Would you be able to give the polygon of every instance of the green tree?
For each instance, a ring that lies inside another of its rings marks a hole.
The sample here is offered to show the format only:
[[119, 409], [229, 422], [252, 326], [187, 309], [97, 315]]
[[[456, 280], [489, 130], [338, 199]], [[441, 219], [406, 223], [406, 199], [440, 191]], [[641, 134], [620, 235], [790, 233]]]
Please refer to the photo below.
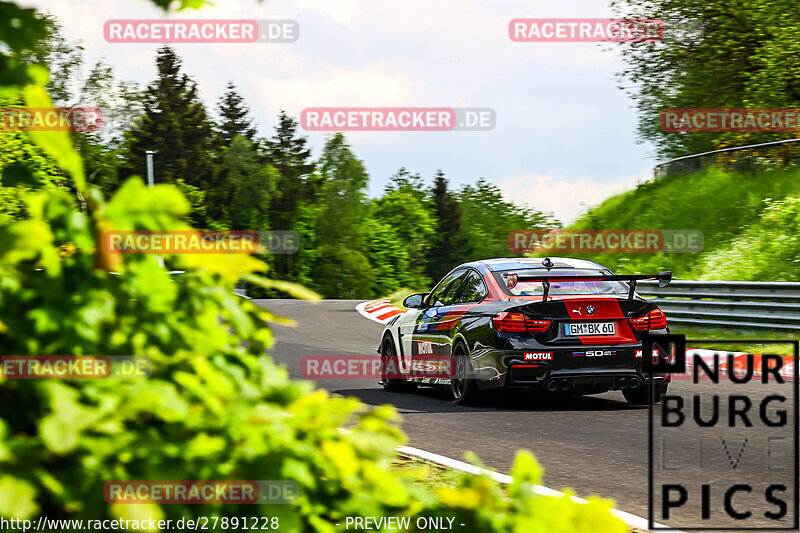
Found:
[[511, 231], [520, 229], [560, 227], [560, 222], [551, 215], [543, 213], [527, 206], [515, 204], [504, 199], [499, 188], [482, 178], [474, 185], [465, 185], [457, 195], [462, 212], [462, 223], [460, 235], [466, 239], [470, 247], [470, 259], [474, 260], [492, 257], [507, 257], [512, 255], [509, 245], [508, 238]]
[[322, 242], [317, 234], [317, 221], [321, 219], [321, 214], [324, 208], [319, 202], [300, 204], [296, 216], [295, 229], [300, 244], [298, 252], [287, 259], [286, 264], [292, 264], [293, 280], [305, 286], [312, 287], [315, 283], [316, 277], [315, 266], [322, 255], [321, 250]]
[[255, 149], [251, 142], [243, 135], [237, 135], [225, 152], [220, 169], [220, 185], [213, 192], [214, 196], [211, 207], [215, 210], [210, 214], [215, 222], [229, 221], [230, 229], [260, 231], [269, 229], [269, 205], [275, 193], [275, 183], [277, 179], [277, 171], [271, 166], [260, 163]]
[[[40, 187], [51, 188], [68, 188], [69, 180], [58, 168], [54, 161], [49, 157], [22, 131], [4, 131], [0, 136], [0, 224], [28, 217], [24, 197], [32, 189]], [[21, 101], [0, 97], [0, 108], [9, 105], [21, 105]]]
[[[410, 194], [394, 190], [388, 192], [383, 196], [373, 202], [372, 219], [382, 222], [392, 228], [397, 239], [404, 244], [406, 251], [406, 259], [399, 270], [395, 272], [395, 277], [402, 282], [402, 286], [412, 287], [427, 286], [431, 280], [425, 275], [426, 260], [436, 231], [435, 222], [425, 202]], [[373, 261], [371, 254], [369, 260]]]
[[321, 189], [320, 176], [312, 174], [315, 167], [310, 161], [311, 152], [307, 145], [307, 139], [297, 135], [297, 122], [281, 110], [279, 117], [279, 122], [274, 136], [266, 141], [266, 151], [270, 162], [277, 169], [279, 176], [276, 186], [278, 194], [274, 199], [271, 206], [271, 223], [273, 228], [284, 230], [291, 229], [295, 221], [299, 203], [314, 200]]
[[[59, 23], [52, 16], [39, 14], [31, 10], [20, 10], [11, 4], [0, 2], [0, 17], [9, 16], [4, 21], [10, 24], [15, 20], [21, 24], [20, 14], [24, 14], [26, 27], [4, 28], [0, 25], [0, 31], [21, 33], [19, 38], [37, 36], [28, 46], [9, 50], [9, 55], [0, 52], [0, 73], [6, 65], [18, 65], [6, 73], [23, 72], [21, 64], [28, 64], [25, 69], [36, 72], [40, 65], [50, 72], [46, 85], [48, 91], [55, 96], [58, 104], [66, 106], [74, 103], [75, 81], [83, 64], [83, 48], [67, 40]], [[0, 221], [8, 221], [27, 217], [26, 205], [23, 199], [26, 193], [35, 187], [56, 188], [68, 188], [71, 184], [70, 179], [55, 163], [25, 132], [9, 130], [0, 133]], [[25, 106], [24, 100], [17, 91], [2, 91], [3, 80], [0, 78], [0, 107]], [[82, 134], [72, 133], [73, 138]]]
[[387, 295], [402, 287], [421, 287], [427, 285], [427, 280], [422, 280], [410, 274], [410, 255], [406, 241], [400, 238], [395, 227], [390, 223], [377, 218], [369, 218], [363, 222], [366, 239], [366, 252], [373, 274], [370, 280], [369, 290], [372, 295], [379, 296]]
[[[146, 150], [157, 150], [154, 160], [155, 176], [158, 183], [174, 183], [179, 179], [202, 190], [208, 190], [216, 186], [216, 165], [215, 160], [218, 144], [204, 106], [198, 96], [196, 83], [181, 71], [181, 60], [171, 48], [164, 46], [157, 51], [158, 78], [148, 87], [144, 107], [144, 114], [134, 130], [128, 133], [126, 165], [119, 172], [123, 178], [133, 175], [144, 175], [146, 170]], [[195, 219], [196, 224], [205, 222]]]
[[[100, 60], [86, 71], [85, 53], [82, 44], [67, 39], [62, 27], [56, 19], [48, 15], [36, 15], [37, 21], [43, 25], [44, 37], [36, 42], [32, 49], [23, 51], [20, 55], [21, 61], [38, 64], [47, 68], [50, 74], [46, 87], [56, 106], [64, 107], [86, 107], [97, 108], [101, 111], [103, 127], [98, 131], [70, 132], [70, 136], [82, 157], [88, 173], [88, 181], [98, 185], [103, 191], [110, 193], [119, 186], [117, 171], [121, 160], [119, 147], [123, 138], [122, 133], [142, 111], [142, 94], [136, 83], [122, 82], [116, 79], [112, 68]], [[39, 153], [38, 158], [45, 157], [30, 141], [26, 135], [14, 135], [9, 132], [0, 139], [0, 143], [18, 141], [31, 144], [26, 151]]]
[[137, 118], [144, 112], [144, 94], [137, 84], [118, 81], [112, 68], [101, 60], [93, 65], [88, 74], [79, 84], [78, 100], [73, 105], [99, 109], [102, 114], [103, 127], [98, 131], [74, 132], [77, 147], [87, 169], [89, 183], [97, 185], [101, 190], [110, 195], [121, 185], [119, 169], [125, 156], [125, 132], [131, 128]]
[[52, 15], [35, 14], [36, 26], [42, 29], [42, 38], [36, 41], [35, 46], [29, 49], [21, 51], [19, 55], [21, 62], [46, 67], [49, 73], [49, 79], [45, 86], [54, 103], [60, 106], [74, 105], [76, 97], [76, 82], [82, 75], [81, 71], [84, 65], [84, 47], [78, 43], [72, 42], [65, 35], [61, 26]]
[[[43, 185], [67, 187], [70, 182], [69, 178], [60, 171], [52, 158], [48, 157], [46, 153], [37, 146], [24, 131], [11, 131], [3, 131], [0, 135], [0, 170], [1, 182], [4, 187], [25, 186], [39, 186]], [[8, 106], [19, 106], [23, 104], [22, 99], [0, 98], [0, 108]], [[4, 211], [5, 204], [0, 204], [0, 211]]]
[[313, 266], [313, 288], [327, 297], [342, 298], [356, 298], [370, 295], [368, 281], [373, 275], [371, 266], [364, 253], [366, 246], [364, 222], [370, 212], [365, 193], [368, 177], [362, 162], [356, 158], [343, 135], [339, 133], [328, 138], [318, 164], [320, 178], [324, 184], [320, 197], [320, 207], [314, 221], [315, 244], [318, 248], [318, 256]]
[[125, 132], [131, 129], [144, 111], [144, 93], [136, 83], [120, 81], [116, 79], [113, 69], [102, 60], [98, 60], [90, 69], [87, 76], [78, 83], [77, 99], [71, 105], [96, 108], [101, 111], [103, 126], [99, 131], [75, 132], [73, 136], [87, 169], [89, 182], [96, 185], [107, 194], [112, 194], [121, 184], [119, 169], [126, 154], [125, 143]]
[[726, 145], [739, 145], [795, 137], [794, 133], [669, 133], [661, 130], [659, 116], [664, 108], [705, 108], [794, 107], [800, 105], [800, 87], [796, 57], [800, 51], [800, 4], [789, 0], [720, 1], [692, 0], [613, 0], [612, 5], [619, 16], [633, 18], [656, 18], [663, 21], [665, 38], [660, 42], [621, 43], [621, 52], [627, 66], [619, 74], [621, 80], [629, 83], [627, 91], [635, 101], [639, 112], [638, 131], [639, 140], [651, 142], [657, 147], [657, 153], [664, 158], [702, 152]]
[[466, 236], [462, 234], [462, 214], [458, 199], [448, 188], [448, 182], [443, 172], [439, 169], [434, 179], [434, 185], [431, 191], [431, 200], [436, 226], [431, 238], [432, 242], [427, 256], [427, 272], [432, 281], [436, 282], [453, 267], [467, 260], [471, 256], [469, 244]]
[[[314, 172], [315, 166], [310, 160], [311, 152], [307, 145], [307, 138], [297, 135], [297, 122], [282, 110], [279, 115], [279, 123], [272, 138], [264, 140], [264, 151], [263, 162], [273, 165], [276, 170], [276, 192], [270, 204], [270, 227], [276, 230], [295, 230], [299, 219], [299, 214], [303, 205], [318, 201], [322, 185], [322, 175]], [[295, 268], [297, 264], [291, 255], [278, 255], [273, 258], [277, 276], [287, 279], [293, 279], [298, 273]]]
[[255, 141], [256, 130], [252, 123], [250, 116], [250, 111], [245, 102], [243, 97], [239, 94], [233, 82], [228, 82], [225, 94], [218, 100], [218, 113], [221, 119], [218, 128], [219, 134], [222, 139], [222, 144], [227, 147], [231, 145], [236, 135], [241, 135], [251, 142]]
[[390, 177], [384, 189], [384, 194], [388, 194], [394, 192], [400, 192], [412, 196], [421, 202], [428, 203], [429, 200], [428, 195], [429, 191], [422, 177], [418, 174], [411, 174], [405, 167], [401, 167], [395, 174]]

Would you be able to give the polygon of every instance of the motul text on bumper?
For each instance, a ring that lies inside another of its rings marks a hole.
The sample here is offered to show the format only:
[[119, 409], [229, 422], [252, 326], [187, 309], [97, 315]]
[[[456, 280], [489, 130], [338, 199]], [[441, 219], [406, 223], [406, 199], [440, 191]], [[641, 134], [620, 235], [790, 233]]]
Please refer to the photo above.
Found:
[[[490, 349], [472, 354], [474, 377], [480, 389], [514, 388], [543, 389], [553, 391], [580, 390], [583, 386], [606, 387], [610, 390], [623, 390], [629, 387], [636, 388], [649, 382], [649, 376], [642, 371], [642, 345], [612, 346], [591, 346], [579, 345], [559, 348], [520, 350], [496, 350]], [[655, 375], [655, 381], [669, 381], [669, 375]], [[653, 357], [659, 356], [658, 350], [654, 350]]]

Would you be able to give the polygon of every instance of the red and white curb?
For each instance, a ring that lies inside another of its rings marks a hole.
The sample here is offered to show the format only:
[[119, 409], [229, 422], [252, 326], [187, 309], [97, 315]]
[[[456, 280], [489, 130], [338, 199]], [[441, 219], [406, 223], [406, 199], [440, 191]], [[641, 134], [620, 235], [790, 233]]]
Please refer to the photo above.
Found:
[[[747, 352], [732, 352], [707, 349], [687, 349], [686, 352], [687, 369], [691, 369], [694, 356], [697, 356], [711, 368], [713, 369], [714, 356], [717, 355], [719, 363], [719, 370], [724, 374], [728, 369], [728, 356], [732, 355], [734, 371], [746, 370], [748, 364], [747, 357], [751, 355], [753, 369], [752, 373], [754, 378], [761, 377], [762, 359], [762, 354], [751, 354]], [[782, 356], [783, 364], [778, 373], [785, 379], [790, 380], [794, 380], [795, 371], [793, 357], [787, 356]]]
[[382, 299], [359, 303], [355, 309], [363, 316], [378, 323], [385, 324], [393, 317], [403, 313], [403, 311], [390, 303], [390, 298], [384, 298]]

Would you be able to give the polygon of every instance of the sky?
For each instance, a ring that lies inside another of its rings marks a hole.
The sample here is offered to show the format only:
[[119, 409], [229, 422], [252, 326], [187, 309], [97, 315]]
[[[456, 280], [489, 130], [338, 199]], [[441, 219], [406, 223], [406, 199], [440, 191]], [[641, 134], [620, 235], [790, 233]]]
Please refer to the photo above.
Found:
[[[490, 131], [346, 132], [346, 137], [370, 174], [369, 195], [380, 195], [389, 177], [402, 166], [430, 181], [439, 168], [456, 188], [482, 177], [499, 186], [508, 200], [529, 205], [568, 222], [602, 200], [652, 176], [653, 146], [635, 143], [636, 113], [632, 102], [619, 88], [615, 74], [624, 67], [617, 48], [595, 43], [515, 43], [508, 37], [508, 22], [515, 18], [597, 18], [614, 16], [603, 0], [520, 1], [508, 0], [270, 0], [217, 0], [214, 6], [171, 13], [169, 19], [293, 19], [299, 24], [299, 38], [293, 43], [172, 44], [182, 58], [185, 71], [196, 80], [207, 108], [214, 108], [228, 81], [233, 81], [249, 105], [260, 135], [272, 136], [280, 109], [298, 118], [302, 109], [312, 107], [491, 107], [496, 113], [496, 126]], [[60, 20], [68, 37], [82, 41], [89, 64], [103, 57], [114, 68], [117, 78], [147, 84], [156, 77], [155, 52], [159, 44], [109, 43], [103, 37], [103, 24], [110, 19], [160, 19], [166, 16], [147, 0], [22, 0], [20, 4], [52, 13]], [[304, 132], [317, 158], [328, 133]]]

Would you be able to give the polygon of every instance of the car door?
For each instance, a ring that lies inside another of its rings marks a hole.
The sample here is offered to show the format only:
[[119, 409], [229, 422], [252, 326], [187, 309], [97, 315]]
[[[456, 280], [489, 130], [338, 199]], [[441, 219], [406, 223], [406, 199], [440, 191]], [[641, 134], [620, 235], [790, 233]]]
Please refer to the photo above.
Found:
[[[398, 326], [398, 333], [400, 348], [400, 354], [399, 361], [401, 372], [409, 372], [412, 357], [420, 353], [415, 341], [415, 335], [420, 323], [423, 322], [423, 329], [426, 329], [431, 321], [434, 314], [430, 313], [430, 308], [408, 310], [401, 318], [401, 322]], [[442, 294], [447, 287], [464, 273], [462, 268], [447, 275], [439, 282], [431, 293], [436, 291], [438, 295]], [[422, 349], [424, 354], [431, 345], [426, 343]]]
[[451, 351], [451, 339], [448, 334], [452, 331], [453, 323], [451, 313], [457, 305], [456, 296], [460, 286], [469, 273], [469, 269], [458, 269], [443, 279], [431, 293], [426, 300], [429, 306], [418, 318], [412, 341], [411, 353], [413, 357], [429, 355], [444, 356], [449, 355]]
[[438, 331], [442, 332], [447, 338], [447, 355], [452, 354], [452, 348], [457, 332], [465, 332], [470, 326], [476, 316], [473, 310], [487, 296], [488, 291], [482, 277], [477, 271], [470, 269], [462, 279], [454, 293], [448, 306], [444, 308], [439, 323]]

